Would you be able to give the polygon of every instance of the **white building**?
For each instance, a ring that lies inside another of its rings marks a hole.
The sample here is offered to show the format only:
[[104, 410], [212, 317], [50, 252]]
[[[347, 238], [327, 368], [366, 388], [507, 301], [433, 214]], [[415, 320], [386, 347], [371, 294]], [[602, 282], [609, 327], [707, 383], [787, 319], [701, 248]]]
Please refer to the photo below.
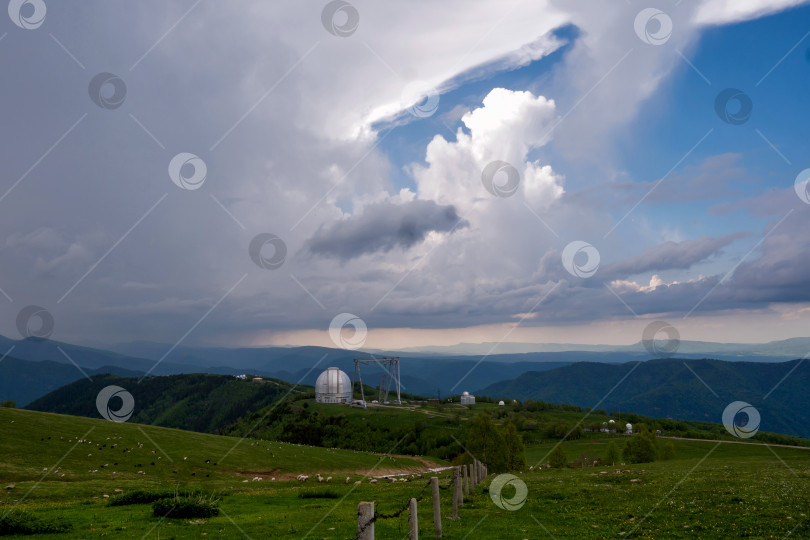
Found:
[[498, 402], [498, 406], [505, 406], [505, 402], [502, 400]]
[[633, 434], [633, 428], [632, 424], [628, 423], [626, 425], [626, 433], [629, 434]]
[[460, 401], [461, 405], [474, 405], [475, 403], [475, 396], [470, 394], [469, 392], [465, 391], [462, 395]]
[[352, 399], [352, 388], [351, 381], [347, 374], [336, 367], [331, 367], [326, 370], [317, 378], [315, 386], [316, 398], [316, 403], [350, 403]]

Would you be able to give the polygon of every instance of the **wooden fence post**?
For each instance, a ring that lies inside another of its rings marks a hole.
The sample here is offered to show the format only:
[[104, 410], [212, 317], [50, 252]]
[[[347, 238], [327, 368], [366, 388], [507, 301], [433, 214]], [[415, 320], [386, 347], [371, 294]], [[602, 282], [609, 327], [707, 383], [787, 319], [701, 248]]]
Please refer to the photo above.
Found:
[[409, 506], [409, 540], [418, 540], [418, 523], [417, 506], [417, 502], [416, 498], [411, 498]]
[[458, 511], [459, 501], [461, 497], [461, 480], [460, 467], [453, 467], [453, 475], [454, 479], [453, 486], [452, 513], [452, 519], [458, 519]]
[[470, 493], [470, 481], [469, 468], [467, 464], [466, 463], [463, 467], [464, 477], [464, 481], [465, 497], [469, 497]]
[[435, 538], [442, 538], [441, 516], [438, 477], [435, 476], [431, 478], [433, 504], [434, 524]]
[[374, 515], [374, 502], [360, 502], [358, 506], [358, 533], [363, 533], [359, 535], [359, 540], [374, 540], [374, 523], [369, 523], [372, 519]]

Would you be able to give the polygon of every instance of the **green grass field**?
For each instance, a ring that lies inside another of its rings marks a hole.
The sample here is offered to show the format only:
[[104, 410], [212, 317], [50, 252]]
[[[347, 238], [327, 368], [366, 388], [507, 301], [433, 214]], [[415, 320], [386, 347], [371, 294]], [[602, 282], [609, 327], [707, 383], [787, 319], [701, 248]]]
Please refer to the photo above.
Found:
[[[396, 470], [412, 471], [425, 465], [414, 459], [249, 440], [200, 434], [170, 429], [0, 408], [0, 488], [15, 483], [14, 489], [0, 489], [0, 512], [24, 510], [46, 521], [62, 520], [72, 525], [70, 532], [27, 537], [58, 538], [114, 537], [119, 538], [352, 538], [356, 531], [356, 509], [359, 501], [375, 501], [378, 513], [392, 513], [421, 492], [427, 477], [406, 482], [355, 485], [369, 470], [373, 476]], [[450, 521], [450, 490], [442, 490], [444, 539], [580, 538], [774, 538], [810, 536], [810, 489], [810, 450], [741, 444], [675, 440], [676, 459], [639, 465], [623, 465], [578, 469], [538, 469], [516, 473], [529, 489], [525, 505], [517, 511], [502, 510], [494, 504], [485, 490], [492, 480], [492, 474], [464, 504], [458, 521]], [[151, 505], [108, 506], [104, 495], [146, 488], [175, 489], [198, 489], [220, 497], [220, 516], [204, 519], [160, 519], [152, 516]], [[582, 454], [602, 457], [611, 436], [601, 434], [562, 445], [571, 460]], [[407, 538], [407, 511], [398, 518], [377, 521], [376, 538]], [[420, 536], [432, 539], [432, 516], [429, 496], [419, 504]], [[555, 443], [550, 442], [527, 447], [527, 462], [532, 465], [544, 458]], [[323, 473], [336, 479], [330, 484], [288, 479], [300, 473]], [[300, 498], [301, 493], [330, 491], [333, 498]], [[450, 481], [446, 472], [440, 475], [444, 486]], [[396, 415], [425, 414], [397, 410]]]

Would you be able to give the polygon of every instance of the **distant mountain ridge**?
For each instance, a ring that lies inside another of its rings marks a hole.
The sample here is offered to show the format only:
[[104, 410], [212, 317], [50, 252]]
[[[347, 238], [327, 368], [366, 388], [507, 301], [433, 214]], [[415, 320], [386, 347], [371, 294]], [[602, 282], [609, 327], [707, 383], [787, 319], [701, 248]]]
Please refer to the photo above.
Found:
[[618, 364], [582, 362], [542, 372], [527, 372], [511, 380], [499, 382], [477, 390], [479, 394], [491, 397], [563, 403], [639, 414], [647, 416], [719, 422], [725, 406], [735, 401], [744, 401], [754, 406], [761, 414], [761, 430], [810, 437], [810, 362], [795, 360], [777, 363], [733, 362], [706, 359], [698, 360], [664, 359]]
[[[113, 346], [113, 351], [42, 339], [13, 340], [0, 336], [0, 350], [10, 351], [9, 355], [28, 362], [52, 362], [61, 365], [49, 373], [43, 365], [22, 367], [19, 363], [7, 364], [4, 379], [17, 382], [0, 387], [0, 400], [13, 399], [23, 405], [58, 387], [84, 376], [72, 363], [92, 375], [104, 366], [106, 371], [120, 375], [133, 374], [169, 375], [182, 373], [251, 374], [314, 385], [316, 376], [326, 367], [336, 366], [353, 375], [353, 358], [373, 358], [381, 355], [400, 356], [403, 390], [425, 396], [450, 395], [487, 387], [497, 382], [510, 380], [530, 371], [545, 371], [579, 362], [619, 364], [632, 360], [648, 360], [652, 356], [639, 344], [628, 346], [587, 346], [590, 350], [560, 350], [556, 352], [525, 352], [482, 354], [433, 354], [397, 351], [352, 351], [323, 347], [201, 347], [165, 344], [143, 341]], [[732, 361], [781, 362], [788, 358], [803, 357], [810, 348], [810, 337], [754, 345], [681, 342], [677, 357], [685, 359], [713, 358]], [[364, 381], [372, 387], [379, 382], [383, 371], [370, 366], [363, 369]], [[559, 349], [578, 346], [550, 343], [546, 348]], [[470, 345], [487, 352], [493, 350], [491, 344]], [[501, 344], [510, 347], [522, 344]], [[702, 354], [700, 350], [716, 352]]]
[[[400, 353], [446, 355], [477, 355], [488, 354], [492, 356], [539, 353], [580, 352], [603, 353], [636, 353], [643, 356], [650, 356], [641, 342], [630, 345], [625, 345], [546, 343], [496, 343], [486, 342], [481, 344], [471, 343], [462, 343], [450, 346], [416, 347], [400, 349]], [[778, 357], [801, 358], [810, 353], [810, 337], [798, 337], [764, 343], [725, 343], [681, 340], [677, 351], [678, 355], [700, 356], [747, 357], [763, 357], [774, 358]]]

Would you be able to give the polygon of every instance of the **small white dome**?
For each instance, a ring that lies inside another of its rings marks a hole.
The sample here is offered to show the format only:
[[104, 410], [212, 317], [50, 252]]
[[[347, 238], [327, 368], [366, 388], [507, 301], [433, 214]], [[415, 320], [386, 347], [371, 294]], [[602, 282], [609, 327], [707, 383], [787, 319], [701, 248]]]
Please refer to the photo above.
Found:
[[615, 422], [616, 421], [612, 419], [608, 421], [610, 422], [608, 423], [614, 424]]
[[468, 396], [470, 395], [468, 391], [464, 391], [462, 394], [462, 396]]
[[500, 400], [502, 401], [499, 401], [498, 406], [503, 406], [505, 405], [504, 401]]
[[626, 429], [628, 430], [632, 430], [632, 424], [628, 423], [626, 425]]
[[351, 381], [347, 374], [336, 367], [330, 367], [317, 378], [315, 386], [316, 392], [316, 402], [321, 403], [347, 403], [351, 401], [352, 395]]

